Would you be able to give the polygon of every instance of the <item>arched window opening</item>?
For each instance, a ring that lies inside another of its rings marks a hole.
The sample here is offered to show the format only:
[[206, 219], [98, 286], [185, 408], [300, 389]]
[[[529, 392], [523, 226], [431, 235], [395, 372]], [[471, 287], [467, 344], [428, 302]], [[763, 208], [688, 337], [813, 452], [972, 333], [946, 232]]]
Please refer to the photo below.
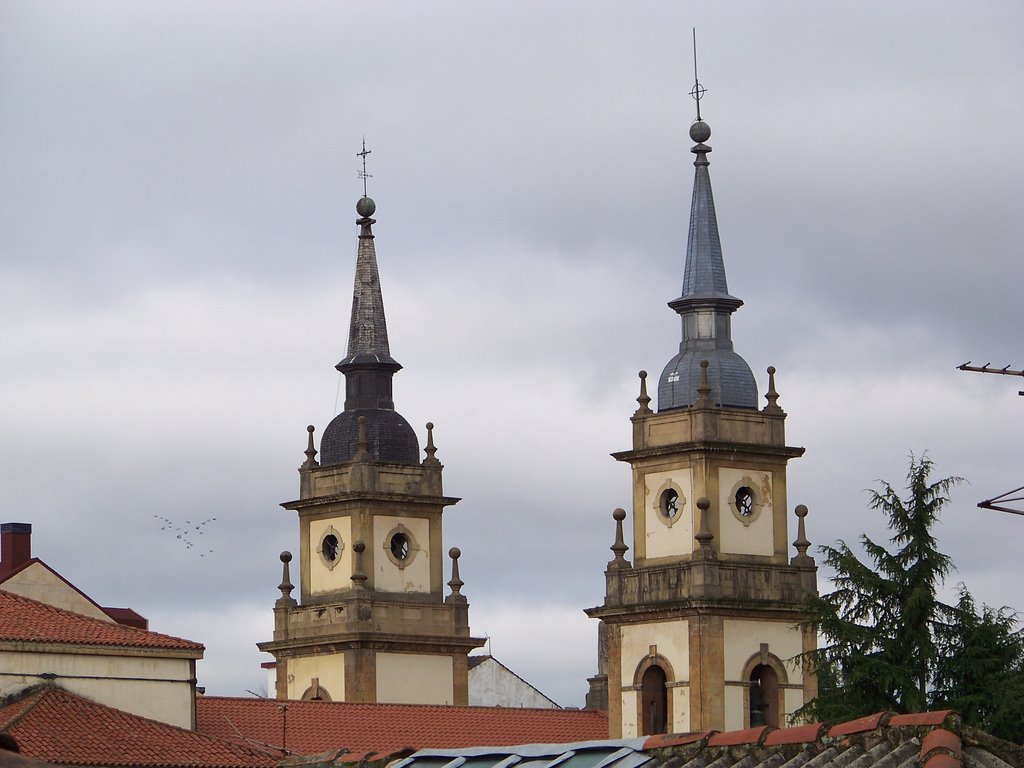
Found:
[[664, 670], [657, 665], [653, 665], [644, 672], [641, 682], [642, 735], [662, 734], [667, 732], [667, 679]]
[[312, 678], [310, 687], [302, 694], [301, 699], [305, 701], [332, 701], [331, 697], [328, 691], [319, 684], [319, 678]]
[[750, 678], [750, 727], [765, 725], [773, 727], [779, 727], [779, 685], [777, 672], [770, 666], [761, 664], [753, 668]]

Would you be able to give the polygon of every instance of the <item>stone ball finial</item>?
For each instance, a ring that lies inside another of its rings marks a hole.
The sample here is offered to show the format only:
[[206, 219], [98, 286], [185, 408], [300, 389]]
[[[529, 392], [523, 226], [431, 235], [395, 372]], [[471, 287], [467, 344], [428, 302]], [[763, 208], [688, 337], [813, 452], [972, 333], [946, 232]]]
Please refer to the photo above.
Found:
[[710, 500], [706, 497], [700, 497], [696, 503], [698, 508], [703, 511], [707, 511], [710, 507]]
[[431, 430], [435, 427], [434, 426], [433, 422], [427, 422], [425, 426], [427, 430]]
[[773, 375], [777, 372], [775, 367], [770, 365], [767, 369], [767, 373], [771, 375]]
[[461, 550], [457, 547], [452, 547], [449, 551], [449, 555], [453, 560], [461, 557]]
[[796, 506], [795, 513], [798, 518], [805, 518], [808, 514], [808, 509], [805, 505], [801, 504]]
[[358, 553], [361, 553], [365, 551], [365, 542], [361, 541], [356, 541], [353, 545], [353, 550]]
[[696, 120], [690, 125], [689, 134], [692, 141], [699, 143], [705, 143], [711, 136], [711, 130], [708, 124], [702, 120]]
[[613, 519], [618, 522], [620, 522], [624, 520], [626, 516], [626, 512], [621, 508], [616, 508], [613, 512]]
[[704, 121], [695, 119], [690, 127], [690, 138], [700, 144], [701, 144], [711, 138], [711, 126]]
[[356, 208], [357, 213], [363, 218], [367, 218], [373, 215], [376, 209], [376, 205], [373, 199], [367, 196], [363, 196], [357, 203]]
[[646, 370], [640, 370], [638, 375], [640, 379], [645, 380], [646, 380], [648, 374]]
[[315, 432], [315, 428], [314, 425], [308, 425], [307, 428], [307, 432], [311, 434]]
[[280, 558], [281, 562], [285, 563], [289, 563], [292, 559], [292, 554], [288, 551], [281, 551]]

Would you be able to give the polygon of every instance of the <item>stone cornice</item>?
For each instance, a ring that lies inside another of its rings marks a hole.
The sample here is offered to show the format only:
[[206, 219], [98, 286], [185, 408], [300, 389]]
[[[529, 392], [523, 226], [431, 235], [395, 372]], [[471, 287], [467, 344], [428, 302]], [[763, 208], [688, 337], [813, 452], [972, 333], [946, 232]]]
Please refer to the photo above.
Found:
[[737, 454], [748, 454], [758, 456], [775, 456], [786, 459], [801, 457], [805, 451], [804, 447], [775, 446], [749, 443], [709, 441], [691, 441], [642, 449], [616, 452], [610, 454], [615, 460], [630, 462], [634, 460], [687, 453], [726, 454], [733, 456]]
[[436, 654], [443, 652], [464, 654], [485, 644], [487, 639], [464, 636], [415, 636], [366, 631], [362, 632], [343, 632], [331, 635], [324, 635], [317, 639], [299, 638], [258, 643], [257, 647], [262, 651], [273, 653], [278, 658], [340, 653], [352, 649], [369, 649], [386, 652], [398, 652], [409, 651]]
[[333, 503], [362, 502], [372, 501], [435, 506], [451, 506], [462, 500], [458, 497], [433, 496], [380, 492], [349, 492], [308, 498], [281, 503], [280, 506], [289, 510], [301, 510]]

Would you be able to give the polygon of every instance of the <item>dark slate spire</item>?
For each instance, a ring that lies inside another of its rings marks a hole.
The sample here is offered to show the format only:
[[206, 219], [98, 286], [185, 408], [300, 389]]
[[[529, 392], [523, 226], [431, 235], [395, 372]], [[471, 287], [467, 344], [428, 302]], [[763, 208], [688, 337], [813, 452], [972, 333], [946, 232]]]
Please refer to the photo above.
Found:
[[743, 302], [729, 295], [709, 171], [708, 155], [712, 149], [704, 143], [710, 136], [710, 127], [704, 121], [696, 121], [691, 127], [690, 133], [693, 140], [698, 142], [690, 151], [697, 156], [694, 165], [696, 169], [692, 199], [687, 249], [681, 297], [677, 301], [713, 298], [726, 300], [738, 308]]
[[356, 223], [360, 225], [349, 332], [347, 356], [335, 366], [339, 371], [356, 370], [358, 366], [379, 364], [395, 372], [402, 367], [391, 357], [372, 227], [376, 220], [370, 217], [375, 211], [375, 203], [371, 198], [363, 196], [357, 204], [357, 212], [360, 216]]
[[419, 464], [419, 448], [415, 434], [408, 422], [394, 410], [392, 391], [392, 376], [402, 367], [390, 354], [386, 322], [372, 229], [375, 202], [364, 194], [355, 207], [360, 217], [356, 222], [360, 227], [347, 354], [336, 366], [346, 379], [346, 394], [344, 411], [336, 416], [325, 430], [321, 442], [321, 465], [349, 462], [355, 457], [358, 439], [360, 415], [365, 417], [366, 437], [372, 457], [376, 460], [392, 463]]
[[710, 397], [717, 406], [758, 407], [756, 383], [748, 365], [733, 349], [731, 337], [731, 315], [744, 302], [729, 295], [710, 179], [708, 155], [712, 149], [704, 143], [711, 137], [710, 126], [699, 117], [690, 127], [690, 138], [697, 143], [691, 150], [696, 156], [688, 242], [681, 296], [668, 304], [682, 317], [682, 339], [678, 354], [666, 365], [659, 382], [659, 411], [690, 406], [697, 400], [701, 376], [700, 361], [708, 360], [707, 378], [712, 390]]

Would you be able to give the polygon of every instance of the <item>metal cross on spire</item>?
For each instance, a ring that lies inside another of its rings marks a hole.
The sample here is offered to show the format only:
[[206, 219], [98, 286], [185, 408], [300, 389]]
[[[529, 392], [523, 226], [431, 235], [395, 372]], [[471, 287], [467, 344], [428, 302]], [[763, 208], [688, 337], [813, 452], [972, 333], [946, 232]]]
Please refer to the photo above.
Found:
[[367, 150], [364, 137], [362, 141], [362, 151], [356, 155], [362, 158], [362, 170], [358, 172], [358, 177], [363, 181], [364, 193], [363, 197], [367, 197], [367, 182], [368, 178], [372, 178], [372, 174], [369, 174], [366, 170], [366, 156], [371, 154], [371, 150]]
[[697, 121], [701, 121], [700, 108], [700, 101], [706, 92], [706, 89], [700, 85], [697, 73], [696, 32], [694, 26], [693, 31], [693, 43], [694, 65], [695, 84], [689, 94], [695, 99], [697, 106]]

